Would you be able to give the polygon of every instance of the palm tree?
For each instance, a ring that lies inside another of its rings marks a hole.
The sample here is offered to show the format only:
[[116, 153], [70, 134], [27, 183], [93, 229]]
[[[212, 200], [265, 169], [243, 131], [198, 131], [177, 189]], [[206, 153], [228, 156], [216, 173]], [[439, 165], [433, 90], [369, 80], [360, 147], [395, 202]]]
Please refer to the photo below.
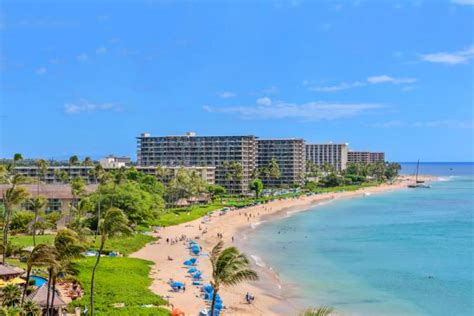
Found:
[[23, 292], [21, 302], [22, 306], [23, 305], [27, 290], [31, 273], [33, 266], [43, 266], [50, 265], [54, 262], [56, 258], [55, 253], [55, 249], [51, 246], [44, 244], [40, 244], [35, 246], [29, 255], [27, 261], [26, 281]]
[[39, 306], [35, 302], [31, 301], [27, 301], [23, 306], [23, 315], [26, 316], [40, 316], [41, 314], [41, 310]]
[[17, 285], [9, 284], [8, 283], [1, 291], [2, 302], [2, 306], [15, 307], [19, 302], [20, 304], [21, 294], [21, 290]]
[[[47, 313], [53, 315], [54, 313], [54, 303], [56, 292], [56, 285], [57, 277], [62, 273], [69, 273], [76, 270], [71, 265], [71, 259], [80, 257], [84, 248], [77, 233], [69, 229], [62, 229], [57, 234], [54, 241], [54, 245], [56, 258], [55, 259], [50, 266], [51, 275], [52, 293], [50, 308], [52, 310], [47, 309]], [[49, 305], [48, 301], [47, 305]]]
[[93, 166], [94, 164], [93, 159], [92, 161], [91, 157], [87, 157], [89, 156], [85, 157], [82, 164], [85, 166]]
[[40, 180], [42, 175], [43, 177], [45, 176], [47, 171], [48, 165], [47, 161], [43, 159], [39, 159], [35, 163], [38, 169], [37, 172], [37, 195], [39, 195], [40, 185], [41, 181]]
[[86, 187], [84, 179], [80, 177], [77, 177], [73, 178], [70, 184], [71, 189], [71, 193], [73, 197], [72, 202], [71, 200], [69, 214], [71, 217], [73, 208], [77, 208], [77, 202], [78, 198], [86, 193]]
[[20, 316], [21, 312], [21, 310], [17, 308], [13, 307], [0, 307], [0, 316]]
[[29, 200], [32, 211], [34, 212], [34, 218], [32, 226], [32, 230], [33, 246], [36, 246], [36, 231], [38, 218], [38, 214], [45, 209], [45, 208], [48, 204], [48, 200], [45, 197], [41, 196], [37, 196]]
[[78, 164], [79, 163], [79, 159], [77, 155], [74, 155], [70, 157], [68, 163], [69, 161], [69, 166], [71, 167]]
[[4, 218], [3, 237], [2, 260], [2, 264], [5, 264], [5, 260], [8, 242], [10, 220], [12, 216], [13, 210], [14, 207], [19, 205], [27, 198], [29, 194], [25, 187], [18, 186], [25, 181], [25, 177], [19, 174], [15, 174], [13, 166], [8, 166], [3, 173], [2, 171], [0, 182], [5, 183], [10, 186], [3, 192], [3, 203], [5, 211]]
[[317, 308], [309, 308], [299, 313], [299, 316], [327, 316], [331, 314], [334, 311], [333, 308], [325, 306]]
[[131, 233], [131, 229], [128, 226], [128, 219], [124, 212], [117, 208], [109, 208], [106, 212], [103, 218], [99, 223], [99, 230], [101, 239], [98, 253], [95, 264], [93, 268], [91, 280], [90, 301], [90, 310], [91, 316], [95, 315], [94, 314], [94, 292], [95, 278], [96, 270], [99, 264], [102, 252], [108, 238], [118, 235], [127, 235]]
[[258, 280], [258, 274], [249, 268], [250, 263], [247, 257], [243, 254], [235, 247], [230, 247], [223, 250], [223, 243], [221, 240], [212, 250], [210, 256], [213, 271], [211, 284], [214, 290], [211, 307], [211, 315], [214, 315], [216, 297], [221, 285], [228, 286], [235, 285], [246, 280]]
[[[110, 179], [110, 174], [106, 172], [102, 166], [102, 165], [99, 164], [94, 167], [93, 173], [97, 180], [99, 184], [99, 186], [102, 186], [106, 184]], [[96, 190], [96, 192], [98, 197], [97, 204], [97, 222], [98, 224], [99, 223], [101, 216], [101, 201], [102, 199], [100, 187]], [[97, 223], [97, 227], [95, 234], [96, 238], [99, 233], [99, 226]]]

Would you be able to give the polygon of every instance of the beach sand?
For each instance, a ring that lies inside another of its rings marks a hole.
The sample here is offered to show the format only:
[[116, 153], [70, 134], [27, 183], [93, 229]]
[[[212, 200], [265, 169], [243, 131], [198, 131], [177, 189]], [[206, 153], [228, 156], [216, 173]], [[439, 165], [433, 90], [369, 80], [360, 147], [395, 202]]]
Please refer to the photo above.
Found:
[[[219, 240], [224, 240], [225, 246], [238, 245], [243, 232], [256, 227], [264, 220], [289, 212], [298, 212], [306, 210], [324, 201], [345, 198], [350, 198], [379, 193], [405, 188], [408, 184], [414, 182], [414, 178], [409, 176], [402, 176], [394, 184], [383, 184], [376, 187], [371, 187], [349, 192], [327, 193], [290, 199], [276, 200], [268, 203], [232, 211], [223, 216], [216, 212], [205, 221], [201, 219], [179, 225], [163, 228], [155, 235], [160, 237], [159, 241], [152, 242], [130, 256], [155, 262], [151, 272], [152, 281], [151, 290], [169, 301], [172, 306], [177, 307], [189, 315], [198, 315], [199, 311], [209, 307], [200, 295], [200, 287], [191, 285], [192, 281], [187, 272], [188, 267], [183, 267], [183, 262], [191, 257], [186, 241], [180, 241], [173, 244], [165, 242], [167, 238], [171, 240], [184, 235], [188, 238], [195, 239], [203, 249], [203, 254], [207, 254]], [[259, 268], [252, 262], [260, 276], [260, 280], [255, 282], [245, 282], [233, 287], [221, 287], [220, 294], [224, 303], [223, 315], [295, 315], [294, 307], [285, 303], [285, 299], [280, 293], [281, 286], [278, 281], [277, 274], [265, 269]], [[202, 273], [204, 284], [208, 284], [211, 279], [211, 266], [208, 257], [199, 255], [197, 267]], [[186, 292], [172, 292], [168, 283], [170, 279], [186, 283]], [[245, 302], [245, 294], [248, 292], [255, 296], [255, 301], [250, 305]], [[428, 176], [418, 176], [419, 179], [429, 181], [434, 179]], [[224, 235], [221, 239], [217, 237], [218, 233]]]

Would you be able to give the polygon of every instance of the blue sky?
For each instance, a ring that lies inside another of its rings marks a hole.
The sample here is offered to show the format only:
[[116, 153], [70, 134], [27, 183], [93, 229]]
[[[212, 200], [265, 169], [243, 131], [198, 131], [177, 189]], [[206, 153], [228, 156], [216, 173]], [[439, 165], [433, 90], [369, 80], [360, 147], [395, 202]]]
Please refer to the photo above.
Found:
[[428, 1], [215, 1], [190, 1], [130, 1], [2, 1], [0, 13], [0, 85], [1, 158], [21, 151], [26, 157], [67, 158], [70, 154], [88, 155], [98, 158], [109, 153], [136, 156], [136, 135], [148, 131], [155, 135], [174, 135], [194, 131], [201, 135], [223, 135], [254, 134], [263, 138], [300, 137], [310, 142], [348, 142], [353, 149], [385, 151], [390, 161], [473, 161], [474, 0]]

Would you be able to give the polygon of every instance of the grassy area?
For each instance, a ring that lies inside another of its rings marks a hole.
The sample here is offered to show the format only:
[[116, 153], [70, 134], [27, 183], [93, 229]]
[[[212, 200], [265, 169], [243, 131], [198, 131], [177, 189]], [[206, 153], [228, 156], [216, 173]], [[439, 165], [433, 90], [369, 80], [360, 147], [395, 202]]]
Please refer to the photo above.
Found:
[[319, 188], [315, 191], [313, 192], [318, 193], [329, 193], [333, 192], [350, 191], [355, 191], [362, 188], [371, 187], [376, 186], [380, 184], [380, 182], [368, 182], [364, 183], [355, 185], [349, 185], [341, 186], [326, 188]]
[[[33, 244], [32, 236], [30, 235], [11, 235], [10, 237], [9, 235], [9, 240], [13, 245], [24, 248], [25, 247], [32, 246]], [[37, 235], [36, 238], [36, 244], [44, 243], [49, 244], [51, 245], [54, 241], [55, 235]]]
[[213, 204], [205, 205], [198, 205], [192, 206], [188, 208], [183, 208], [169, 209], [166, 213], [162, 215], [156, 220], [151, 225], [162, 226], [169, 226], [176, 225], [194, 220], [204, 216], [209, 213], [216, 210], [224, 207], [224, 205], [217, 203]]
[[[153, 237], [139, 233], [129, 236], [121, 236], [107, 240], [105, 252], [112, 251], [118, 251], [125, 256], [136, 251], [140, 249], [148, 243], [156, 239]], [[98, 237], [95, 242], [94, 246], [92, 248], [98, 249], [100, 245], [100, 238]]]
[[[129, 236], [122, 236], [114, 238], [107, 240], [105, 252], [110, 251], [118, 251], [123, 254], [127, 255], [136, 251], [143, 247], [146, 244], [154, 240], [154, 237], [139, 233]], [[12, 236], [10, 238], [11, 243], [16, 246], [22, 247], [32, 246], [33, 244], [32, 237], [28, 235], [18, 235]], [[36, 237], [37, 244], [44, 243], [48, 244], [52, 244], [56, 235], [41, 235]], [[98, 249], [100, 241], [100, 238], [96, 238], [95, 245], [94, 242], [94, 236], [87, 237], [92, 244], [90, 248], [94, 249]]]
[[[139, 307], [143, 304], [163, 305], [167, 302], [160, 297], [152, 293], [149, 287], [152, 281], [149, 276], [151, 262], [145, 260], [128, 258], [109, 258], [102, 258], [96, 274], [95, 297], [94, 295], [96, 315], [169, 315], [169, 312], [162, 308], [149, 308]], [[85, 296], [79, 300], [74, 301], [70, 304], [75, 307], [79, 307], [83, 308], [89, 305], [90, 296], [89, 292], [90, 286], [90, 279], [95, 258], [85, 258], [77, 261], [75, 264], [79, 271], [77, 276], [80, 283], [85, 290]], [[112, 305], [116, 303], [125, 303], [125, 308], [114, 308]]]

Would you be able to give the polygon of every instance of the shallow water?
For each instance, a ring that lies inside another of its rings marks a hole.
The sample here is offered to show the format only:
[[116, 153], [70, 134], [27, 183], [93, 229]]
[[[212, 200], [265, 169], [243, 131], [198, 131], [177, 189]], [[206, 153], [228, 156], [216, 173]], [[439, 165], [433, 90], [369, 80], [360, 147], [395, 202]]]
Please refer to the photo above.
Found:
[[292, 302], [300, 306], [312, 306], [327, 305], [335, 307], [339, 313], [353, 315], [474, 315], [473, 237], [474, 189], [474, 178], [471, 165], [448, 167], [444, 165], [437, 167], [431, 166], [431, 174], [440, 175], [442, 180], [432, 184], [432, 189], [411, 189], [338, 201], [319, 206], [306, 212], [291, 214], [287, 217], [262, 223], [252, 231], [245, 241], [245, 251], [257, 258], [259, 265], [265, 265], [277, 271]]

